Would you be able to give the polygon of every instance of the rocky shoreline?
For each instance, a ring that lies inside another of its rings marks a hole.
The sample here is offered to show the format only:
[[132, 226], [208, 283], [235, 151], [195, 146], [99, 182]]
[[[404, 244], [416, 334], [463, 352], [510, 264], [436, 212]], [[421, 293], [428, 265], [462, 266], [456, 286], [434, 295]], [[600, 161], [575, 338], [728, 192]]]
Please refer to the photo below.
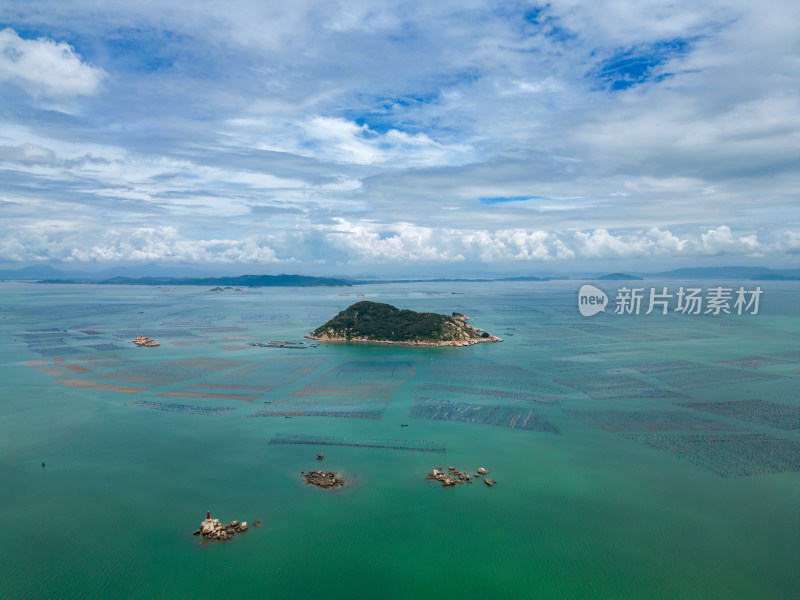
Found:
[[339, 343], [355, 343], [384, 344], [423, 347], [454, 347], [469, 346], [482, 343], [493, 343], [502, 342], [503, 339], [491, 334], [485, 338], [479, 338], [463, 340], [423, 341], [403, 341], [375, 340], [367, 338], [350, 338], [340, 337], [314, 336], [308, 333], [305, 338], [317, 341]]

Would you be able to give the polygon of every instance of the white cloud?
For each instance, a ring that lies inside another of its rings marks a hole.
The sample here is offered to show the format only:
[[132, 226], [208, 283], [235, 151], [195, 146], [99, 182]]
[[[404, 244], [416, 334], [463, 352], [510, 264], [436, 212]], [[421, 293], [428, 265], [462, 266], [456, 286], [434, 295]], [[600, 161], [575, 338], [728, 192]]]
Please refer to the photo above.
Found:
[[437, 232], [431, 228], [416, 226], [406, 223], [392, 224], [390, 233], [380, 234], [381, 227], [372, 223], [351, 223], [342, 218], [336, 218], [333, 225], [318, 226], [317, 229], [325, 233], [327, 241], [334, 247], [343, 251], [355, 261], [384, 263], [389, 262], [402, 264], [404, 262], [448, 262], [464, 260], [462, 256], [437, 247], [437, 241], [434, 236]]
[[146, 227], [108, 230], [102, 233], [93, 231], [87, 236], [82, 227], [75, 225], [52, 225], [18, 228], [14, 235], [0, 239], [0, 259], [17, 262], [39, 262], [58, 261], [82, 263], [149, 263], [153, 262], [166, 263], [222, 264], [237, 263], [268, 263], [287, 262], [278, 258], [274, 249], [268, 244], [252, 237], [244, 239], [186, 239], [175, 227]]
[[84, 62], [71, 46], [65, 43], [45, 39], [29, 40], [21, 38], [13, 29], [7, 28], [0, 32], [0, 81], [13, 81], [34, 96], [61, 97], [95, 94], [106, 74], [103, 69]]
[[581, 231], [555, 231], [518, 229], [468, 230], [424, 227], [405, 222], [389, 224], [335, 218], [332, 223], [312, 225], [309, 229], [235, 238], [189, 238], [173, 226], [116, 228], [103, 232], [86, 230], [83, 225], [52, 222], [45, 226], [21, 226], [0, 241], [0, 260], [15, 262], [45, 262], [49, 260], [94, 263], [141, 262], [216, 264], [301, 262], [309, 258], [343, 266], [350, 264], [382, 264], [401, 268], [410, 264], [446, 264], [472, 262], [479, 264], [565, 262], [578, 259], [641, 258], [671, 258], [717, 256], [760, 256], [800, 252], [800, 232], [785, 231], [771, 242], [762, 243], [753, 235], [737, 234], [724, 225], [693, 236], [678, 236], [667, 230], [611, 232], [604, 229]]
[[710, 229], [705, 233], [701, 235], [701, 245], [702, 251], [710, 255], [733, 254], [740, 254], [751, 255], [758, 254], [761, 249], [761, 245], [758, 240], [756, 235], [742, 236], [735, 236], [728, 226], [721, 226], [715, 229]]

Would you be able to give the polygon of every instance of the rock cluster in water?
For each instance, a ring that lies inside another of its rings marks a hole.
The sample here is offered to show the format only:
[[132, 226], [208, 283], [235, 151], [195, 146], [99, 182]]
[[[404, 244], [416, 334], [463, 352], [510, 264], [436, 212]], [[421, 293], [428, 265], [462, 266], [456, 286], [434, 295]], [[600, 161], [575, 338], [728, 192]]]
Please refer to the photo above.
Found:
[[313, 485], [326, 488], [340, 486], [344, 485], [345, 481], [343, 477], [332, 472], [325, 472], [321, 471], [310, 471], [305, 473], [306, 482]]
[[[454, 486], [458, 484], [468, 483], [472, 483], [473, 478], [477, 478], [490, 472], [484, 468], [478, 468], [476, 473], [471, 476], [465, 472], [459, 470], [454, 466], [450, 466], [446, 471], [441, 467], [435, 468], [428, 474], [427, 479], [432, 480], [439, 481], [443, 487], [447, 487]], [[489, 486], [493, 486], [496, 482], [488, 478], [484, 478], [484, 483]]]
[[236, 533], [240, 533], [248, 530], [248, 526], [247, 522], [233, 521], [227, 525], [223, 524], [217, 519], [208, 518], [201, 523], [201, 527], [193, 533], [196, 535], [201, 535], [209, 539], [224, 541], [233, 538]]
[[134, 339], [133, 341], [134, 344], [141, 347], [154, 347], [159, 346], [161, 344], [150, 338], [141, 335]]

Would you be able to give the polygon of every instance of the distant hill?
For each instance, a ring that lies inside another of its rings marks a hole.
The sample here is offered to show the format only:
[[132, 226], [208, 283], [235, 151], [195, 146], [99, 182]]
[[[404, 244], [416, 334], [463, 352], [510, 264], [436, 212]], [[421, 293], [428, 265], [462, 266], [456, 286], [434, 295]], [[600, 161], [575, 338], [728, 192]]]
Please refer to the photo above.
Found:
[[730, 266], [732, 267], [716, 267], [682, 268], [664, 272], [647, 274], [647, 278], [682, 279], [728, 279], [761, 280], [800, 280], [800, 269], [783, 269], [779, 270], [759, 267]]
[[644, 278], [639, 276], [622, 273], [613, 273], [594, 278], [597, 280], [643, 280]]
[[57, 269], [49, 265], [35, 265], [13, 270], [0, 270], [0, 280], [18, 280], [22, 281], [39, 280], [47, 278], [76, 278], [91, 277], [91, 274], [82, 272], [72, 272], [68, 273]]
[[352, 305], [321, 326], [311, 332], [311, 338], [323, 341], [370, 342], [382, 342], [434, 346], [456, 346], [469, 345], [482, 342], [502, 341], [486, 332], [480, 332], [466, 322], [463, 317], [411, 311], [397, 308], [392, 305], [367, 301], [362, 301]]

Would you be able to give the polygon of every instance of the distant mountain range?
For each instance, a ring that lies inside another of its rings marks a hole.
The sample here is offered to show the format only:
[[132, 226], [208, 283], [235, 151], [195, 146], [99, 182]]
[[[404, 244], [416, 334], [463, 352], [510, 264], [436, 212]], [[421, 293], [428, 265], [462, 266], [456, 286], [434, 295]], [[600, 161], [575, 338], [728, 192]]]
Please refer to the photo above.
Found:
[[771, 269], [763, 267], [741, 267], [733, 266], [726, 267], [681, 268], [664, 272], [642, 275], [646, 278], [680, 279], [737, 279], [760, 280], [800, 280], [800, 269]]
[[684, 268], [655, 273], [614, 273], [601, 275], [548, 277], [522, 276], [518, 277], [474, 278], [390, 279], [351, 280], [344, 278], [318, 277], [284, 274], [272, 275], [210, 276], [197, 270], [198, 276], [175, 277], [159, 274], [169, 272], [168, 268], [155, 265], [122, 268], [93, 273], [74, 271], [61, 271], [48, 265], [37, 265], [14, 270], [0, 270], [0, 280], [31, 281], [45, 283], [79, 284], [84, 283], [116, 285], [144, 285], [177, 286], [181, 285], [254, 287], [289, 286], [305, 287], [312, 286], [347, 286], [374, 283], [421, 283], [444, 282], [539, 281], [576, 279], [583, 280], [627, 280], [658, 279], [683, 280], [691, 279], [722, 280], [800, 281], [800, 269], [771, 269], [764, 267], [712, 267]]

